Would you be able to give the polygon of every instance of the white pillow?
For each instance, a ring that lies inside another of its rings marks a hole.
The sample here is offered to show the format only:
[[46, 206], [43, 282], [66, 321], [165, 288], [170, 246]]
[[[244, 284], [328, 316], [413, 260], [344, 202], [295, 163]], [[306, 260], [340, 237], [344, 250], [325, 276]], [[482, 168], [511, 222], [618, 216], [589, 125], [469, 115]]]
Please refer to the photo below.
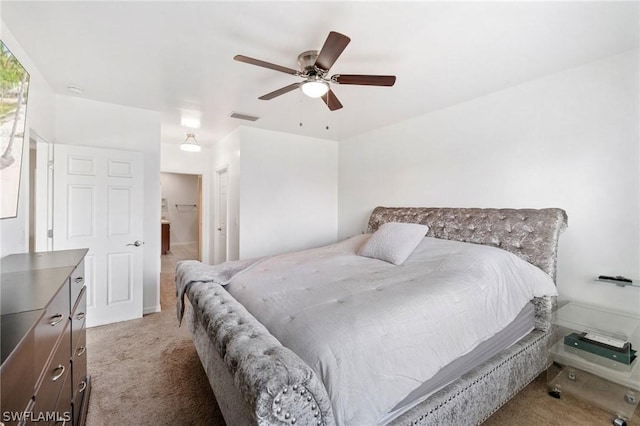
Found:
[[361, 256], [375, 258], [389, 262], [398, 265], [403, 263], [415, 249], [425, 236], [429, 229], [426, 225], [406, 223], [389, 222], [381, 225], [378, 229], [364, 245], [358, 250], [357, 254]]

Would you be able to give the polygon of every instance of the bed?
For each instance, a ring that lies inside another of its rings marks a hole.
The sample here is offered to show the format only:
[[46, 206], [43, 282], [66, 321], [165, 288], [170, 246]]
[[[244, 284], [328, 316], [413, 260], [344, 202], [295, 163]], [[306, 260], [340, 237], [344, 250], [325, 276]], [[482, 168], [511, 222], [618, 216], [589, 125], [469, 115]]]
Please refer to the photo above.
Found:
[[[227, 425], [284, 425], [383, 424], [406, 425], [480, 424], [547, 367], [547, 350], [552, 338], [550, 320], [555, 304], [555, 293], [547, 287], [555, 281], [558, 238], [568, 223], [565, 211], [556, 209], [376, 208], [370, 215], [366, 235], [356, 236], [331, 246], [273, 257], [232, 262], [213, 267], [195, 262], [180, 263], [177, 268], [178, 317], [185, 320]], [[389, 224], [425, 224], [429, 231], [401, 266], [357, 254], [374, 233]], [[484, 281], [464, 277], [454, 284], [443, 265], [475, 271], [473, 277], [499, 273], [499, 286], [490, 291]], [[478, 261], [466, 258], [477, 253], [509, 261], [508, 267], [478, 266]], [[444, 278], [443, 284], [426, 285], [423, 271]], [[519, 299], [525, 306], [500, 307], [500, 300]], [[508, 275], [516, 266], [532, 276]], [[495, 292], [495, 307], [481, 295]], [[456, 323], [449, 318], [459, 316], [470, 324]], [[478, 315], [484, 315], [487, 325], [478, 326]], [[464, 298], [482, 301], [475, 306]], [[436, 292], [441, 286], [444, 296]]]

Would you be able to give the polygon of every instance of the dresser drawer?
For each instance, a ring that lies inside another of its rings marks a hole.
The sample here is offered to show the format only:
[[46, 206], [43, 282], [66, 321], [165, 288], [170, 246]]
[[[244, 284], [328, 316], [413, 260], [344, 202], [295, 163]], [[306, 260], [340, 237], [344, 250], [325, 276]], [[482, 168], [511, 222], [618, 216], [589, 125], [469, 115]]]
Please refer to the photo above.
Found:
[[85, 285], [85, 278], [84, 261], [82, 261], [76, 268], [72, 273], [70, 277], [70, 307], [73, 308], [78, 298], [80, 293]]
[[88, 385], [88, 378], [86, 378], [81, 382], [81, 386], [79, 390], [75, 395], [71, 405], [72, 409], [72, 417], [74, 426], [84, 425], [86, 422], [87, 407], [90, 389]]
[[[33, 369], [35, 350], [34, 329], [30, 329], [14, 350], [2, 364], [0, 368], [0, 412], [4, 415], [0, 418], [0, 422], [4, 420], [5, 424], [13, 426], [19, 424], [17, 419], [11, 419], [11, 416], [25, 411], [32, 400], [34, 389], [34, 385], [36, 378]], [[2, 332], [9, 333], [12, 325], [20, 321], [23, 314], [2, 315]]]
[[87, 374], [87, 362], [86, 333], [83, 333], [79, 342], [78, 348], [74, 352], [72, 360], [73, 391], [76, 395], [79, 391], [81, 392], [86, 385], [82, 385], [82, 382], [85, 381]]
[[64, 387], [65, 381], [70, 384], [71, 369], [70, 358], [71, 335], [69, 330], [70, 322], [66, 319], [64, 333], [57, 346], [49, 363], [43, 372], [41, 384], [37, 390], [35, 397], [34, 415], [37, 416], [41, 413], [51, 412], [52, 407], [55, 407], [59, 397], [64, 398], [68, 403], [71, 399], [71, 393], [70, 386]]
[[[0, 372], [1, 378], [2, 399], [1, 408], [1, 413], [8, 413], [7, 416], [12, 416], [18, 413], [24, 412], [32, 399], [33, 395], [33, 380], [27, 376], [32, 376], [32, 365], [28, 362], [34, 360], [32, 356], [29, 357], [10, 359], [4, 363]], [[0, 420], [1, 422], [4, 418], [6, 426], [18, 424], [19, 423], [3, 416]], [[25, 345], [25, 350], [33, 350], [33, 346], [29, 347]]]
[[86, 333], [82, 333], [82, 335], [72, 360], [73, 395], [72, 403], [73, 409], [73, 424], [76, 425], [80, 424], [80, 420], [83, 404], [83, 400], [88, 397], [88, 392], [87, 363], [86, 340]]
[[[60, 289], [45, 309], [45, 313], [35, 329], [36, 360], [35, 371], [39, 374], [47, 363], [53, 349], [60, 335], [68, 324], [70, 309], [68, 294], [69, 294], [68, 280]], [[69, 355], [70, 349], [70, 341], [67, 347], [68, 350], [67, 355]]]
[[78, 346], [80, 335], [85, 333], [86, 300], [86, 287], [81, 290], [81, 291], [76, 305], [71, 315], [71, 327], [72, 337], [71, 348], [72, 352], [76, 350]]
[[68, 374], [59, 395], [57, 404], [50, 418], [51, 420], [50, 425], [64, 426], [68, 426], [72, 425], [72, 411], [70, 394], [71, 396], [71, 375]]

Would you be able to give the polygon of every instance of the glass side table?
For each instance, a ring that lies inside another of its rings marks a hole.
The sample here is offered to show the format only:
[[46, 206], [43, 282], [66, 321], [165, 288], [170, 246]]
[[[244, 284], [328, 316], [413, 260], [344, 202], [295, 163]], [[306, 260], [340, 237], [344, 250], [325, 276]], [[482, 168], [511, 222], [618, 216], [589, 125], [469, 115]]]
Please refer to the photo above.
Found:
[[[617, 312], [607, 309], [574, 302], [570, 302], [555, 311], [552, 322], [556, 327], [556, 340], [549, 352], [551, 367], [546, 371], [550, 395], [559, 399], [564, 392], [587, 401], [615, 415], [614, 425], [625, 426], [627, 421], [633, 414], [640, 400], [640, 351], [634, 360], [634, 351], [640, 349], [640, 315]], [[616, 345], [622, 347], [612, 350]], [[622, 345], [628, 341], [631, 345]]]

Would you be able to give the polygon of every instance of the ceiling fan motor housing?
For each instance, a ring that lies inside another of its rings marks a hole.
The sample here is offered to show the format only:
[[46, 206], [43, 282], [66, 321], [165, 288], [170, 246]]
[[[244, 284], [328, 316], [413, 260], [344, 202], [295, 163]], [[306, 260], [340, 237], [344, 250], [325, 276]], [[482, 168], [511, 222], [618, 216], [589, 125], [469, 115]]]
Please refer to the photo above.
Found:
[[318, 50], [309, 50], [302, 53], [298, 56], [298, 64], [301, 71], [303, 75], [308, 76], [312, 76], [318, 74], [318, 69], [315, 65], [316, 60], [318, 56]]

